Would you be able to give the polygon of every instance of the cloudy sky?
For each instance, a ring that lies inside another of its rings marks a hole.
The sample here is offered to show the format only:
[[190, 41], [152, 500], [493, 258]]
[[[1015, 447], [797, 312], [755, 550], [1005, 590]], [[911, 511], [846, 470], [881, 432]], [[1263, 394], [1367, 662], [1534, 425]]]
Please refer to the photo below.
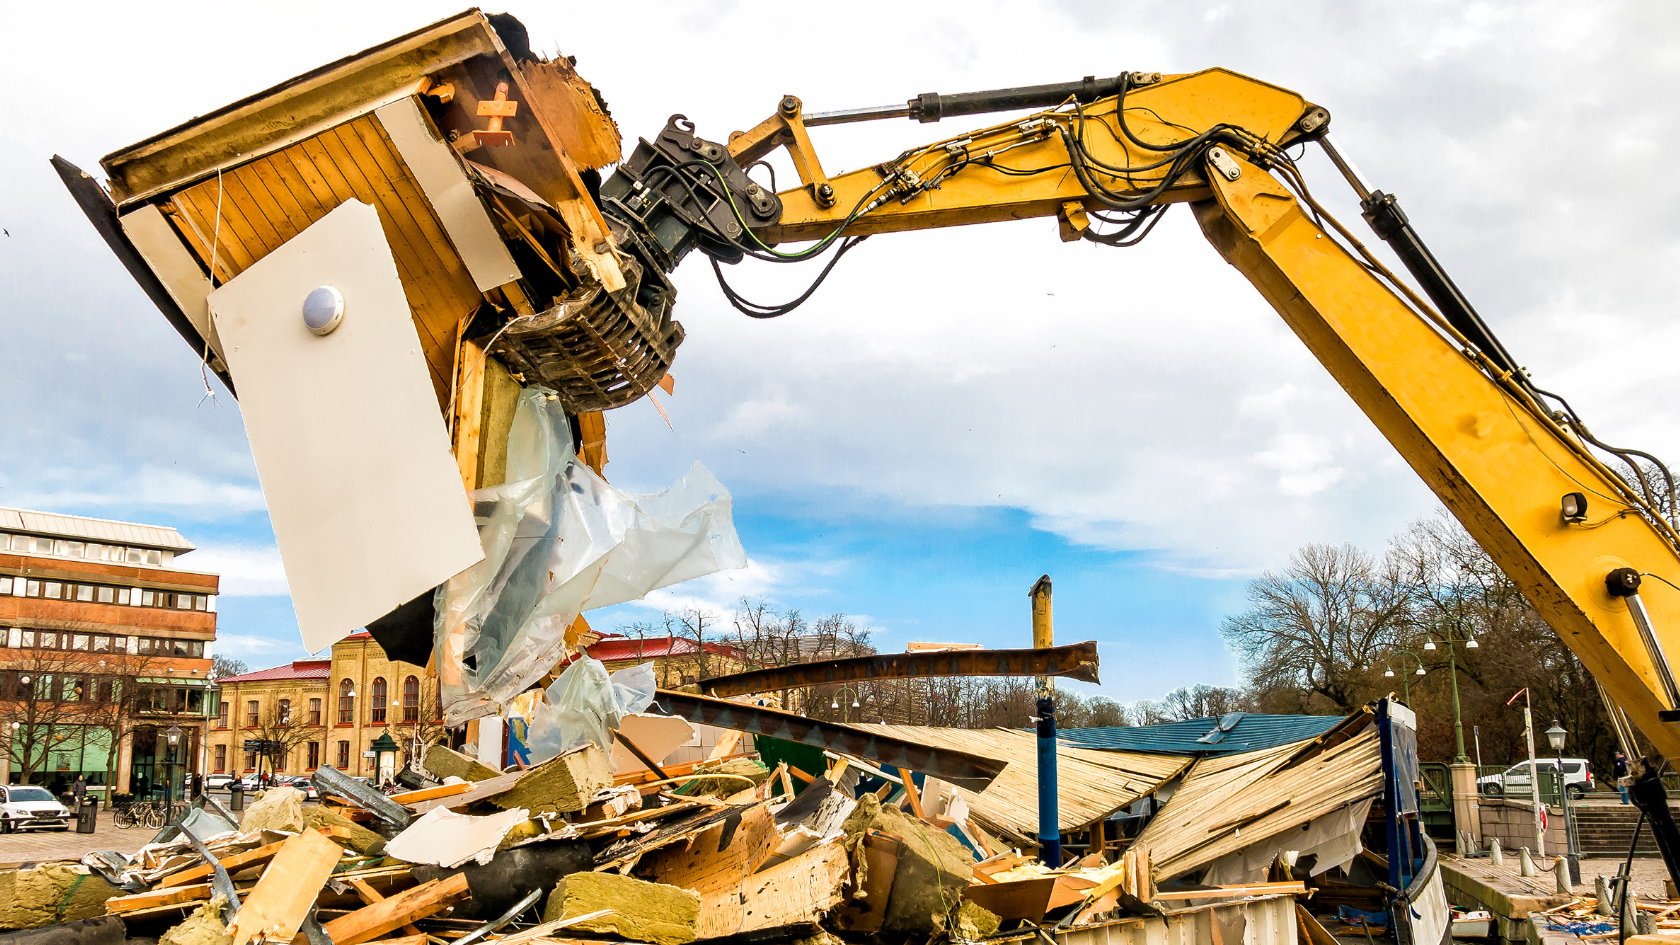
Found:
[[[678, 271], [678, 316], [686, 328], [667, 425], [646, 402], [609, 414], [610, 480], [628, 490], [656, 491], [700, 458], [730, 487], [751, 567], [592, 616], [601, 630], [694, 602], [722, 610], [744, 595], [817, 614], [847, 612], [875, 627], [884, 650], [918, 639], [1027, 643], [1027, 589], [1041, 572], [1055, 577], [1058, 639], [1101, 641], [1105, 694], [1135, 700], [1192, 682], [1236, 683], [1240, 671], [1216, 632], [1221, 615], [1241, 606], [1243, 582], [1309, 541], [1351, 541], [1374, 548], [1434, 501], [1259, 297], [1203, 241], [1188, 212], [1176, 207], [1145, 245], [1125, 250], [1058, 242], [1051, 220], [873, 238], [848, 257], [810, 304], [778, 321], [754, 322], [730, 310], [699, 257]], [[1673, 101], [1680, 67], [1680, 14], [1667, 4], [1016, 2], [898, 8], [739, 3], [541, 4], [518, 10], [538, 48], [575, 56], [631, 140], [683, 112], [714, 140], [758, 122], [790, 91], [815, 110], [893, 103], [925, 91], [956, 92], [1139, 71], [1185, 72], [1220, 65], [1293, 89], [1330, 110], [1339, 141], [1376, 185], [1401, 197], [1412, 220], [1518, 359], [1580, 409], [1601, 437], [1680, 457], [1674, 374], [1678, 179], [1662, 155], [1678, 139]], [[315, 66], [458, 11], [452, 3], [292, 3], [277, 9], [218, 4], [78, 5], [29, 4], [8, 13], [17, 42], [0, 64], [9, 104], [0, 139], [0, 353], [8, 443], [0, 452], [0, 504], [176, 525], [202, 548], [181, 563], [222, 573], [221, 650], [262, 666], [303, 655], [237, 406], [213, 381], [207, 398], [197, 362], [100, 242], [47, 166], [54, 152], [92, 170], [102, 154]], [[817, 130], [813, 135], [830, 174], [881, 160], [909, 145], [958, 132], [961, 119], [930, 127], [904, 121]], [[740, 290], [761, 302], [791, 297], [814, 271], [746, 265], [730, 274]], [[1363, 232], [1339, 178], [1315, 154], [1305, 163], [1316, 192]]]

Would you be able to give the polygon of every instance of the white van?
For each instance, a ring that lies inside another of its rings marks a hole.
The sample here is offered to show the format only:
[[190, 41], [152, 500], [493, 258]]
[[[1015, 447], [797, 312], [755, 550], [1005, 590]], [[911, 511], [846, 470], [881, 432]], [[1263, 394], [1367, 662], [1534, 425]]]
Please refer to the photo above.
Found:
[[[1509, 795], [1520, 799], [1531, 794], [1529, 762], [1523, 761], [1501, 773], [1478, 778], [1478, 788], [1482, 794], [1495, 797]], [[1579, 758], [1563, 758], [1562, 763], [1566, 789], [1572, 799], [1578, 799], [1596, 788], [1589, 761]], [[1558, 758], [1536, 759], [1543, 786], [1556, 776]]]

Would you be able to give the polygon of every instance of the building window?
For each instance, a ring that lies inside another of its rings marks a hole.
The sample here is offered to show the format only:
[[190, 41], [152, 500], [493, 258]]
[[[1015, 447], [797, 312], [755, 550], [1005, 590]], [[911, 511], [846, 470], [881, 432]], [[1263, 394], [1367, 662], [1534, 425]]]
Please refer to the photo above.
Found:
[[250, 727], [255, 727], [259, 725], [259, 700], [250, 700], [247, 704], [246, 725]]
[[218, 714], [218, 728], [223, 729], [228, 728], [230, 703], [223, 700], [219, 707]]
[[225, 773], [226, 769], [226, 765], [227, 745], [215, 745], [214, 768], [214, 773]]
[[307, 745], [307, 770], [313, 770], [319, 767], [320, 743], [316, 742], [309, 742]]
[[416, 676], [410, 675], [405, 680], [403, 686], [403, 721], [409, 723], [417, 722], [419, 718], [419, 681]]
[[[322, 712], [322, 700], [319, 698], [311, 698], [309, 701], [309, 711], [308, 724], [312, 726], [318, 726], [322, 724], [321, 714]], [[316, 767], [312, 763], [311, 767]]]
[[246, 751], [244, 757], [244, 771], [249, 772], [254, 771], [256, 766], [256, 753], [251, 751]]
[[387, 685], [384, 677], [376, 677], [373, 681], [371, 687], [371, 723], [376, 724], [386, 723], [387, 718]]
[[341, 740], [337, 745], [337, 767], [341, 770], [348, 771], [350, 763], [350, 742]]
[[346, 678], [341, 681], [339, 688], [338, 709], [338, 721], [342, 724], [348, 724], [354, 722], [354, 710], [353, 703], [354, 693], [351, 679]]
[[278, 703], [278, 720], [280, 725], [287, 725], [291, 724], [290, 712], [291, 708], [291, 701], [288, 699], [281, 699]]

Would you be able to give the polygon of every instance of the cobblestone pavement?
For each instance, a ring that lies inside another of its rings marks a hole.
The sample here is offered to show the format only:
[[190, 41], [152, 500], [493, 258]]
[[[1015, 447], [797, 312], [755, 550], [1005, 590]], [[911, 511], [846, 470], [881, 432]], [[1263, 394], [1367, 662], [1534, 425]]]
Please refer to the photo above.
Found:
[[38, 830], [0, 835], [0, 866], [10, 866], [18, 863], [79, 858], [91, 850], [113, 850], [127, 854], [135, 852], [156, 834], [157, 830], [143, 827], [117, 829], [109, 812], [101, 810], [95, 834], [80, 834], [75, 832], [73, 820], [71, 829], [63, 832]]
[[[1666, 867], [1661, 857], [1635, 857], [1632, 862], [1632, 887], [1636, 895], [1665, 898], [1663, 879], [1669, 878]], [[1625, 862], [1621, 859], [1595, 858], [1580, 860], [1580, 872], [1583, 883], [1581, 887], [1577, 887], [1577, 894], [1583, 889], [1591, 896], [1594, 886], [1594, 878], [1599, 875], [1614, 876]]]

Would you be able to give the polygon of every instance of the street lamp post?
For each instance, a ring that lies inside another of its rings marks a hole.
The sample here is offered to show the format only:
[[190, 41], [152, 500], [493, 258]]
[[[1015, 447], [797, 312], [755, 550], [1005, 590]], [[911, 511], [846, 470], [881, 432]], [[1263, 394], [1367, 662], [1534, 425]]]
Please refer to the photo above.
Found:
[[[1411, 702], [1409, 694], [1409, 683], [1410, 675], [1427, 676], [1427, 671], [1424, 667], [1421, 658], [1409, 650], [1397, 650], [1398, 655], [1411, 657], [1417, 664], [1415, 674], [1407, 674], [1403, 680], [1403, 691], [1405, 700], [1409, 707]], [[1396, 675], [1394, 668], [1390, 666], [1385, 669], [1384, 676], [1391, 678]], [[1404, 669], [1404, 663], [1401, 668]]]
[[840, 710], [839, 697], [845, 693], [851, 693], [852, 699], [850, 705], [843, 714], [843, 722], [849, 722], [849, 708], [861, 708], [858, 693], [854, 688], [844, 686], [839, 688], [831, 698], [831, 710]]
[[[1453, 705], [1457, 754], [1453, 764], [1470, 764], [1470, 759], [1466, 752], [1462, 726], [1462, 720], [1456, 669], [1456, 650], [1453, 644], [1462, 643], [1466, 649], [1477, 649], [1480, 645], [1472, 632], [1464, 631], [1461, 636], [1450, 624], [1443, 635], [1449, 656], [1449, 667]], [[1432, 651], [1438, 649], [1432, 637], [1428, 637], [1424, 646], [1425, 651]]]
[[1552, 725], [1545, 733], [1556, 758], [1560, 798], [1565, 820], [1566, 842], [1565, 846], [1571, 885], [1578, 885], [1581, 881], [1580, 877], [1578, 841], [1573, 823], [1567, 782], [1564, 776], [1563, 760], [1561, 755], [1568, 732], [1554, 719]]
[[166, 811], [170, 808], [172, 801], [173, 771], [176, 764], [176, 753], [182, 731], [178, 725], [173, 724], [165, 732], [168, 748], [165, 765], [164, 792], [164, 807]]

